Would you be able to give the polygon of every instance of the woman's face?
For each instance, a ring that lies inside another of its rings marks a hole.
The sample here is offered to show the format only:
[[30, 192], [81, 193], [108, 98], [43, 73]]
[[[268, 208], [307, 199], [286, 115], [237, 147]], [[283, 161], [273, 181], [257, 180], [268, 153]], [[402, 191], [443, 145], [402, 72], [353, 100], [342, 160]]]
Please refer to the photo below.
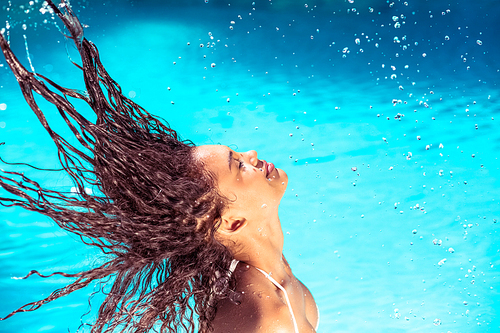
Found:
[[221, 194], [229, 200], [229, 211], [235, 218], [256, 219], [264, 219], [266, 214], [276, 211], [285, 190], [289, 179], [283, 170], [275, 168], [273, 164], [257, 158], [257, 152], [253, 150], [242, 153], [234, 151], [227, 146], [213, 145], [195, 147], [195, 157], [202, 162], [205, 168], [216, 176], [218, 188]]

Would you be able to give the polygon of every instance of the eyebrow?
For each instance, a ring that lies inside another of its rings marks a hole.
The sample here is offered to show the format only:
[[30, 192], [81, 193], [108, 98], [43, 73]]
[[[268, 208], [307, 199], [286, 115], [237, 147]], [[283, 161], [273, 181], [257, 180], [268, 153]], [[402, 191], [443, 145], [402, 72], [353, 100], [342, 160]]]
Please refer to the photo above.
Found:
[[231, 172], [231, 168], [233, 156], [233, 152], [234, 151], [230, 150], [228, 156], [228, 161], [229, 169]]

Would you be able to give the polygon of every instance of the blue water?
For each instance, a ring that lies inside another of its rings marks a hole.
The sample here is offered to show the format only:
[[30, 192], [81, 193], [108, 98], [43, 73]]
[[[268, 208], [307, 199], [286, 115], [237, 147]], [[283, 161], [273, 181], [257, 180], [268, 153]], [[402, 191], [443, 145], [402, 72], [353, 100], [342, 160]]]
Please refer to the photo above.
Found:
[[[285, 254], [295, 273], [313, 292], [321, 313], [319, 332], [496, 332], [500, 331], [499, 180], [500, 122], [498, 40], [500, 9], [496, 1], [380, 1], [370, 0], [336, 1], [214, 1], [195, 0], [179, 2], [141, 1], [74, 1], [73, 6], [87, 27], [85, 36], [98, 45], [103, 63], [125, 92], [145, 109], [164, 118], [185, 137], [199, 144], [225, 144], [242, 151], [255, 149], [260, 156], [288, 172], [290, 182], [280, 212], [285, 238]], [[97, 253], [81, 244], [75, 236], [62, 233], [49, 219], [20, 210], [1, 208], [0, 213], [0, 294], [0, 315], [45, 296], [68, 281], [62, 278], [14, 280], [33, 269], [46, 273], [56, 271], [77, 272], [98, 261]], [[83, 89], [83, 81], [66, 55], [64, 39], [49, 17], [38, 12], [39, 5], [17, 0], [0, 10], [2, 23], [10, 21], [9, 37], [16, 54], [28, 66], [23, 33], [27, 40], [31, 60], [36, 71], [65, 86]], [[24, 102], [14, 79], [1, 58], [0, 77], [0, 137], [2, 158], [52, 168], [58, 166], [54, 146]], [[86, 309], [90, 288], [56, 301], [32, 313], [21, 313], [0, 324], [0, 332], [75, 332]], [[67, 178], [24, 168], [29, 176], [54, 189], [70, 188]], [[55, 111], [42, 104], [55, 128], [67, 134]], [[69, 45], [69, 55], [77, 59], [75, 50]], [[83, 105], [77, 104], [85, 114], [89, 112]], [[82, 318], [92, 322], [92, 314]], [[92, 304], [99, 305], [98, 295]]]

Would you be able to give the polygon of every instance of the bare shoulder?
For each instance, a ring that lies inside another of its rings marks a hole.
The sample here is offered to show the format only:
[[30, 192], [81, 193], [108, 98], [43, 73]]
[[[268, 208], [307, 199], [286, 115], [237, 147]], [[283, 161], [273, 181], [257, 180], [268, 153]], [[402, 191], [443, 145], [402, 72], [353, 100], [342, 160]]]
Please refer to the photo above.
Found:
[[239, 332], [245, 333], [260, 332], [293, 332], [294, 328], [290, 318], [288, 307], [277, 297], [275, 297], [275, 292], [267, 281], [262, 281], [261, 277], [254, 270], [250, 270], [246, 265], [239, 265], [235, 272], [238, 283], [237, 286], [237, 292], [241, 293], [241, 302], [238, 306], [228, 299], [223, 300], [218, 304], [216, 317], [213, 322], [214, 333]]
[[304, 300], [306, 316], [308, 320], [314, 327], [318, 327], [319, 317], [319, 310], [314, 299], [312, 294], [308, 288], [299, 280], [297, 280], [300, 284], [301, 285], [304, 297]]
[[[215, 333], [239, 332], [246, 333], [260, 332], [264, 333], [289, 333], [295, 331], [293, 322], [290, 310], [280, 291], [272, 284], [259, 272], [254, 269], [249, 269], [241, 264], [235, 272], [238, 283], [236, 290], [242, 294], [240, 305], [236, 305], [228, 299], [218, 302], [216, 317], [212, 323]], [[304, 307], [304, 299], [298, 302], [301, 306], [294, 305], [295, 316], [301, 333], [305, 332], [309, 333], [314, 332], [313, 327], [309, 324], [307, 311]], [[302, 294], [303, 291], [297, 294]]]
[[240, 332], [244, 333], [263, 332], [289, 333], [294, 331], [293, 323], [290, 319], [290, 315], [287, 306], [270, 298], [265, 301], [260, 301], [259, 297], [254, 295], [245, 293], [242, 298], [241, 304], [237, 305], [227, 299], [219, 303], [215, 320], [213, 321], [214, 333]]

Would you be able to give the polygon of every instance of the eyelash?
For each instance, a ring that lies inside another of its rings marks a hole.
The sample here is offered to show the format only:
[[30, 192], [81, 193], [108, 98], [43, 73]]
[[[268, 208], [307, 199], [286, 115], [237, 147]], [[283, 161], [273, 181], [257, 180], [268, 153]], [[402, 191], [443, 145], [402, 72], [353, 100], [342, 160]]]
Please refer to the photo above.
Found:
[[240, 170], [243, 166], [244, 168], [244, 163], [241, 159], [239, 162], [239, 168]]

